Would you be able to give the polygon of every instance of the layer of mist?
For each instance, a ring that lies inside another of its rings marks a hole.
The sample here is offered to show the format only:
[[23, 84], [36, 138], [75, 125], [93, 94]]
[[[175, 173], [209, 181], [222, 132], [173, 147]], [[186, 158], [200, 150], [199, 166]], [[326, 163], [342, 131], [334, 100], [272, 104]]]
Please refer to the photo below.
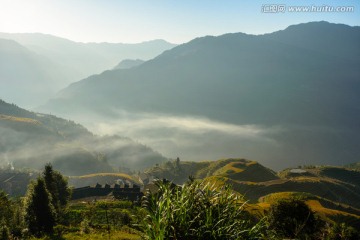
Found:
[[[83, 118], [76, 118], [95, 133], [100, 135], [117, 134], [135, 139], [171, 158], [178, 157], [182, 160], [196, 161], [207, 160], [214, 160], [224, 158], [245, 158], [255, 160], [266, 166], [276, 170], [301, 165], [317, 165], [338, 164], [338, 159], [342, 156], [349, 156], [342, 161], [349, 163], [354, 161], [355, 149], [357, 140], [350, 129], [333, 129], [321, 126], [314, 126], [276, 125], [272, 126], [258, 125], [238, 125], [216, 121], [203, 117], [190, 116], [186, 117], [147, 113], [133, 113], [122, 111], [114, 118], [104, 118], [104, 116], [94, 116]], [[344, 136], [350, 140], [344, 143]]]

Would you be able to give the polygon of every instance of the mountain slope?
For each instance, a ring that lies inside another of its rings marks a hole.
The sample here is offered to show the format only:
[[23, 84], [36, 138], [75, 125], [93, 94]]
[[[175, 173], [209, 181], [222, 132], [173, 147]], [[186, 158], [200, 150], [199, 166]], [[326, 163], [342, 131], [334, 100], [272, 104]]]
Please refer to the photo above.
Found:
[[53, 63], [44, 57], [37, 54], [31, 51], [14, 41], [4, 39], [0, 39], [0, 83], [3, 85], [0, 89], [0, 96], [9, 101], [13, 101], [26, 106], [33, 106], [42, 103], [52, 96], [59, 88], [58, 82], [63, 76]]
[[[342, 24], [330, 24], [326, 22], [316, 22], [311, 24], [300, 24], [295, 26], [291, 26], [282, 31], [275, 32], [271, 34], [266, 34], [262, 37], [290, 45], [299, 47], [303, 49], [309, 49], [313, 51], [318, 52], [332, 56], [357, 61], [360, 53], [360, 45], [355, 43], [360, 37], [360, 26], [352, 27]], [[342, 46], [334, 47], [333, 42], [341, 42]], [[333, 41], [324, 41], [324, 39], [329, 39], [330, 37]], [[322, 36], [319, 38], [314, 38], [314, 36]]]
[[[268, 149], [263, 151], [261, 155], [258, 151], [242, 149], [249, 156], [268, 162], [272, 165], [290, 166], [285, 161], [291, 158], [294, 164], [303, 164], [307, 161], [316, 164], [335, 164], [341, 159], [356, 159], [360, 157], [359, 145], [360, 139], [359, 130], [360, 110], [358, 106], [360, 85], [360, 56], [359, 52], [360, 28], [321, 22], [316, 22], [292, 26], [282, 31], [264, 35], [256, 36], [239, 33], [219, 36], [199, 38], [169, 50], [152, 60], [148, 61], [133, 69], [107, 71], [73, 84], [60, 92], [57, 98], [50, 101], [43, 109], [75, 115], [92, 112], [105, 116], [113, 116], [122, 111], [160, 115], [201, 117], [222, 123], [244, 126], [263, 127], [271, 132], [265, 137], [275, 144], [264, 147], [255, 143], [255, 148]], [[240, 155], [241, 151], [229, 153]], [[230, 154], [223, 150], [222, 155]], [[204, 147], [197, 152], [206, 151]], [[278, 129], [275, 133], [272, 128]], [[329, 52], [332, 48], [337, 50]]]
[[[341, 117], [343, 121], [351, 122], [348, 115], [338, 116], [334, 119], [326, 119], [339, 108], [344, 107], [344, 111], [353, 110], [358, 115], [356, 109], [348, 109], [345, 104], [350, 100], [348, 95], [359, 97], [355, 92], [360, 82], [356, 80], [360, 73], [356, 67], [359, 62], [359, 57], [354, 61], [335, 58], [330, 58], [325, 54], [271, 40], [261, 36], [253, 36], [238, 33], [220, 36], [199, 38], [168, 51], [156, 58], [131, 71], [108, 71], [73, 84], [62, 92], [61, 96], [75, 100], [75, 104], [81, 102], [86, 104], [85, 98], [91, 94], [97, 95], [98, 105], [104, 107], [110, 106], [141, 111], [149, 111], [151, 106], [154, 111], [188, 114], [204, 114], [209, 117], [236, 123], [277, 123], [300, 124], [304, 123], [315, 124], [323, 123], [325, 119], [331, 122], [336, 122]], [[352, 45], [358, 47], [358, 39], [354, 39]], [[237, 112], [242, 111], [244, 114], [234, 116], [233, 111]], [[317, 99], [317, 106], [308, 104]], [[333, 102], [335, 106], [328, 106], [329, 99]], [[288, 112], [283, 116], [276, 115], [280, 112]], [[204, 109], [200, 109], [206, 102], [208, 107]], [[341, 44], [333, 43], [334, 47]], [[141, 99], [134, 101], [141, 95]], [[114, 98], [120, 101], [113, 102]], [[319, 113], [319, 108], [324, 109]], [[120, 93], [116, 97], [115, 92]], [[106, 95], [106, 99], [100, 100]]]

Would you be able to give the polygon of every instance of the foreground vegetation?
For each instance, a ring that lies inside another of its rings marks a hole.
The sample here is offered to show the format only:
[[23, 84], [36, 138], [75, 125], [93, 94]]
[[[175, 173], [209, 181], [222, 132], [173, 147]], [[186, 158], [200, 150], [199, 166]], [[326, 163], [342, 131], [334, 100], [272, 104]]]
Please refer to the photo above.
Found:
[[[285, 239], [320, 239], [331, 240], [360, 239], [359, 233], [355, 230], [360, 223], [359, 210], [344, 204], [337, 203], [310, 193], [278, 191], [263, 195], [257, 202], [249, 201], [245, 198], [253, 195], [241, 195], [241, 186], [247, 186], [249, 194], [252, 187], [269, 187], [295, 181], [299, 184], [308, 181], [326, 181], [334, 185], [347, 183], [348, 188], [352, 187], [356, 191], [358, 173], [337, 168], [320, 168], [302, 169], [301, 174], [289, 170], [282, 172], [283, 176], [278, 176], [272, 171], [252, 161], [231, 159], [214, 162], [189, 163], [178, 160], [161, 165], [152, 170], [160, 173], [163, 166], [169, 176], [178, 176], [177, 181], [186, 173], [195, 171], [197, 179], [191, 177], [181, 185], [177, 185], [167, 180], [157, 180], [154, 185], [147, 190], [143, 199], [139, 202], [121, 201], [109, 196], [102, 198], [88, 198], [70, 202], [71, 190], [68, 185], [68, 180], [59, 172], [54, 170], [50, 164], [46, 165], [42, 173], [29, 184], [27, 192], [23, 198], [12, 198], [0, 191], [0, 239], [60, 239], [154, 239], [158, 240], [173, 239]], [[130, 177], [129, 175], [117, 174], [93, 174], [82, 177], [88, 179]], [[253, 176], [252, 182], [244, 182], [252, 172], [256, 172], [260, 176]]]
[[220, 188], [205, 182], [193, 182], [191, 181], [181, 188], [169, 182], [158, 182], [159, 192], [155, 194], [148, 193], [144, 198], [143, 205], [148, 212], [143, 224], [145, 235], [147, 239], [259, 239], [262, 235], [262, 229], [265, 225], [260, 221], [257, 223], [252, 222], [250, 216], [244, 209], [245, 203], [242, 198], [228, 187]]
[[166, 181], [157, 181], [159, 191], [155, 193], [148, 192], [143, 201], [143, 205], [147, 211], [146, 217], [142, 223], [142, 228], [145, 239], [155, 239], [159, 240], [166, 239], [290, 239], [359, 239], [360, 235], [355, 229], [343, 223], [339, 224], [329, 221], [314, 213], [306, 203], [300, 197], [293, 197], [280, 199], [272, 204], [269, 209], [262, 214], [253, 214], [243, 197], [232, 190], [230, 186], [218, 186], [207, 181], [195, 181], [191, 180], [181, 187]]
[[108, 199], [97, 201], [86, 200], [69, 202], [65, 194], [57, 195], [61, 189], [67, 191], [67, 186], [58, 183], [66, 183], [66, 180], [48, 165], [45, 169], [42, 176], [32, 183], [25, 198], [21, 199], [9, 199], [7, 195], [1, 192], [0, 197], [0, 214], [1, 218], [0, 239], [75, 239], [154, 239], [158, 240], [169, 239], [280, 239], [288, 238], [297, 239], [359, 239], [359, 234], [355, 229], [344, 224], [330, 221], [313, 212], [302, 198], [294, 196], [283, 198], [273, 202], [264, 214], [254, 214], [249, 210], [249, 206], [242, 196], [232, 190], [230, 186], [219, 186], [203, 180], [196, 181], [191, 179], [181, 187], [167, 181], [157, 181], [157, 190], [152, 192], [148, 191], [141, 203]]

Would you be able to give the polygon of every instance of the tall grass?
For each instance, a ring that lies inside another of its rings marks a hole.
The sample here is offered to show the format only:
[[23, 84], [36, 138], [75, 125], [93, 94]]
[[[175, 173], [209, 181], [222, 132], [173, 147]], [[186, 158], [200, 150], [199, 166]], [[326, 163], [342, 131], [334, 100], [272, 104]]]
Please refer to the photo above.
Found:
[[198, 182], [191, 182], [186, 184], [182, 187], [177, 186], [168, 182], [158, 181], [157, 185], [159, 189], [158, 193], [154, 194], [148, 193], [144, 196], [143, 206], [147, 208], [148, 213], [142, 223], [142, 227], [145, 234], [145, 238], [157, 240], [168, 239], [180, 239], [184, 240], [191, 239], [256, 239], [260, 239], [265, 225], [261, 222], [255, 225], [251, 225], [250, 216], [244, 209], [245, 203], [241, 197], [233, 192], [229, 187], [218, 187], [202, 181]]

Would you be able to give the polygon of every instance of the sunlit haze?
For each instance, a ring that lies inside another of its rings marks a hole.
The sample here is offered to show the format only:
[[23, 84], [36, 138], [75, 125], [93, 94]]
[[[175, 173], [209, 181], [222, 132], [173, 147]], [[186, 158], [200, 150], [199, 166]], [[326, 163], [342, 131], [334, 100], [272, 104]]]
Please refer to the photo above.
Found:
[[288, 6], [330, 6], [334, 7], [341, 6], [355, 7], [353, 11], [347, 12], [291, 12], [287, 11], [276, 13], [264, 12], [263, 7], [270, 3], [264, 0], [260, 1], [239, 1], [235, 0], [217, 1], [207, 1], [203, 0], [195, 1], [188, 0], [180, 1], [168, 1], [162, 0], [156, 1], [138, 0], [140, 1], [124, 0], [119, 1], [83, 0], [74, 1], [68, 0], [34, 0], [30, 1], [8, 0], [0, 0], [0, 32], [19, 33], [29, 33], [38, 32], [57, 36], [80, 42], [115, 42], [134, 43], [156, 39], [163, 39], [175, 43], [181, 43], [186, 42], [196, 37], [208, 35], [219, 35], [230, 32], [242, 32], [250, 34], [261, 34], [283, 29], [290, 25], [304, 22], [324, 20], [335, 23], [342, 23], [353, 26], [360, 22], [359, 1], [281, 1], [269, 2]]

